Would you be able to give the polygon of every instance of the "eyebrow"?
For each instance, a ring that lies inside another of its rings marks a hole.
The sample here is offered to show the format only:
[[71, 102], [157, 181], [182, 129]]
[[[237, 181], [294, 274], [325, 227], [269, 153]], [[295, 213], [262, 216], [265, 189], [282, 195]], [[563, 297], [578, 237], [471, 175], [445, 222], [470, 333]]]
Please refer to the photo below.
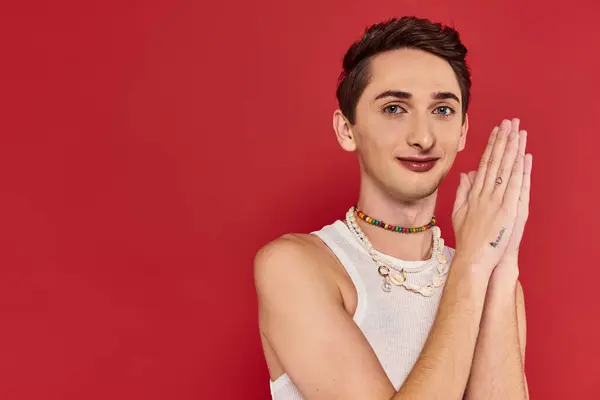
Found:
[[[413, 97], [411, 93], [403, 91], [395, 90], [388, 90], [381, 93], [375, 97], [375, 101], [387, 97], [394, 97], [400, 99], [410, 99]], [[458, 96], [451, 92], [434, 92], [431, 97], [435, 100], [441, 100], [452, 99], [460, 103]]]

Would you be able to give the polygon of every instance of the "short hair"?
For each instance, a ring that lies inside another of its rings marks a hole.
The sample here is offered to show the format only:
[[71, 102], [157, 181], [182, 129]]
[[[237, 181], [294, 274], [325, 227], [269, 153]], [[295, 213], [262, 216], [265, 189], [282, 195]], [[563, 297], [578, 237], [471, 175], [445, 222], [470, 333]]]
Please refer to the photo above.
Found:
[[343, 59], [343, 70], [339, 78], [336, 95], [339, 103], [339, 107], [351, 124], [355, 124], [356, 116], [356, 108], [358, 101], [370, 79], [369, 62], [375, 55], [392, 50], [407, 48], [417, 49], [437, 56], [447, 61], [456, 75], [461, 92], [463, 120], [466, 114], [469, 102], [471, 85], [471, 74], [466, 61], [467, 49], [461, 41], [458, 32], [454, 29], [426, 19], [408, 16], [398, 19], [394, 18], [368, 27], [362, 37], [351, 45]]

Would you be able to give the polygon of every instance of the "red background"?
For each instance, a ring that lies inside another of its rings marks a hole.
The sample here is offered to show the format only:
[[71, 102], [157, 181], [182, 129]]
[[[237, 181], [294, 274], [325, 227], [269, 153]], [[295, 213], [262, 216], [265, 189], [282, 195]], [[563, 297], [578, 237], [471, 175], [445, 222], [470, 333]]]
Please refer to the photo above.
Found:
[[525, 238], [521, 266], [528, 316], [527, 372], [533, 399], [594, 399], [600, 396], [596, 364], [599, 353], [597, 232], [599, 72], [597, 16], [600, 6], [579, 2], [303, 1], [211, 1], [133, 1], [7, 2], [1, 9], [0, 262], [0, 399], [269, 399], [268, 378], [259, 343], [251, 260], [259, 247], [284, 232], [314, 230], [342, 215], [358, 193], [357, 168], [354, 158], [339, 149], [331, 127], [335, 85], [344, 51], [369, 23], [411, 13], [455, 24], [469, 48], [474, 85], [469, 142], [442, 188], [437, 213], [449, 244], [454, 245], [449, 217], [459, 173], [475, 167], [492, 126], [504, 118], [518, 116], [529, 133], [529, 147], [534, 156], [532, 211]]

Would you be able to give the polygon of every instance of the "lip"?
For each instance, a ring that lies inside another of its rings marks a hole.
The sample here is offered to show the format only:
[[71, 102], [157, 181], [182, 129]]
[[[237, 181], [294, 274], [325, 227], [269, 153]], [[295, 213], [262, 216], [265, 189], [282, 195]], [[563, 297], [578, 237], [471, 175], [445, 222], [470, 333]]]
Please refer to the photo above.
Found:
[[397, 158], [401, 165], [410, 170], [414, 172], [426, 172], [430, 170], [434, 167], [436, 163], [439, 158], [433, 157], [403, 157], [401, 158]]
[[439, 157], [420, 157], [416, 156], [414, 157], [396, 157], [400, 160], [403, 161], [420, 162], [435, 161], [439, 159]]

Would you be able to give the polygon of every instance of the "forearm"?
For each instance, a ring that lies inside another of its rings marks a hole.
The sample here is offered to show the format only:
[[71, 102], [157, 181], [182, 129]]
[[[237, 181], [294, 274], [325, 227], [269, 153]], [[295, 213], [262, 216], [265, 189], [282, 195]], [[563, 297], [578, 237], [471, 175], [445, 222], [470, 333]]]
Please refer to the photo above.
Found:
[[490, 281], [474, 356], [472, 368], [464, 399], [486, 399], [490, 400], [503, 399], [527, 399], [527, 392], [524, 379], [524, 370], [519, 341], [516, 300], [517, 274], [503, 274], [496, 270]]
[[436, 399], [453, 400], [462, 398], [470, 370], [484, 304], [486, 289], [489, 276], [478, 272], [474, 267], [455, 259], [453, 263], [444, 289], [437, 315], [420, 356], [412, 370], [397, 394], [393, 398], [394, 400], [407, 399], [415, 400], [426, 399]]

